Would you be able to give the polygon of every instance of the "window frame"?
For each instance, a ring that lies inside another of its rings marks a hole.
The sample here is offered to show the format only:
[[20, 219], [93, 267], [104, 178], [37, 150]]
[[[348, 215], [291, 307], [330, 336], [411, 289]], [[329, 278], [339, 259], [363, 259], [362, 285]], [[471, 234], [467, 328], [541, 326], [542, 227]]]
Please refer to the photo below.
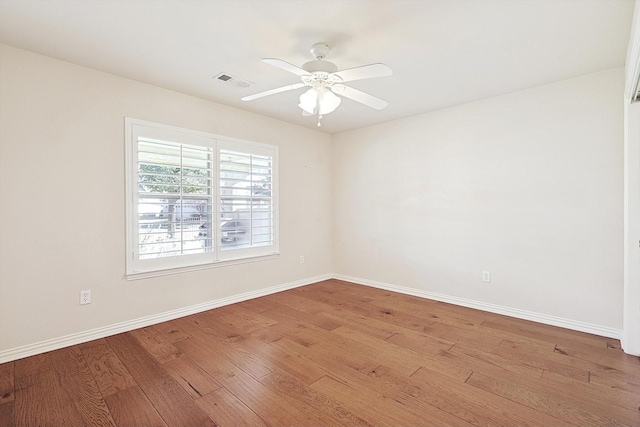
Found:
[[[126, 174], [125, 178], [126, 194], [125, 208], [126, 214], [126, 278], [131, 280], [210, 268], [220, 267], [275, 258], [279, 256], [278, 192], [278, 146], [271, 145], [162, 124], [133, 118], [125, 117], [125, 156]], [[144, 259], [138, 257], [139, 233], [138, 141], [139, 136], [153, 138], [166, 141], [212, 148], [212, 171], [211, 220], [208, 233], [213, 245], [211, 252]], [[227, 249], [221, 250], [221, 232], [220, 227], [222, 223], [220, 208], [221, 202], [220, 177], [221, 150], [229, 150], [249, 155], [270, 156], [272, 160], [271, 171], [272, 192], [271, 199], [273, 244], [268, 245]]]

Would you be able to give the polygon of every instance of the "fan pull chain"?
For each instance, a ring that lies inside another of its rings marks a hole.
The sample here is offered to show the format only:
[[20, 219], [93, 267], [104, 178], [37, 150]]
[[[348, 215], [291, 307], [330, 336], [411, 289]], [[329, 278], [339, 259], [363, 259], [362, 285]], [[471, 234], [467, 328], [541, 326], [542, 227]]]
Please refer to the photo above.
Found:
[[317, 127], [321, 127], [321, 122], [320, 122], [323, 116], [322, 115], [318, 115], [318, 118]]

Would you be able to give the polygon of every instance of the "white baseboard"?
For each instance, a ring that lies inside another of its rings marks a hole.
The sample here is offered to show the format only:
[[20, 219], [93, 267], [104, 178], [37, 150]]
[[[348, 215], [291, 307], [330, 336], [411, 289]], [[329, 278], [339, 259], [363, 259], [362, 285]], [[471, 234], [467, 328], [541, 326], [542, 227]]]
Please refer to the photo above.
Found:
[[248, 300], [334, 278], [340, 280], [400, 293], [472, 308], [494, 313], [607, 337], [620, 339], [622, 335], [622, 330], [509, 307], [502, 306], [436, 293], [370, 280], [338, 274], [325, 274], [254, 291], [244, 293], [182, 308], [106, 326], [3, 351], [0, 352], [0, 364], [30, 356], [70, 346], [152, 325], [231, 304]]
[[167, 321], [216, 308], [291, 289], [333, 278], [332, 274], [326, 274], [254, 291], [248, 292], [166, 312], [114, 324], [61, 337], [43, 341], [7, 350], [0, 352], [0, 364], [30, 356], [98, 339]]
[[358, 284], [400, 293], [462, 306], [540, 323], [592, 334], [611, 338], [620, 339], [622, 336], [622, 330], [554, 316], [508, 307], [436, 293], [380, 282], [338, 274], [332, 275], [336, 279]]

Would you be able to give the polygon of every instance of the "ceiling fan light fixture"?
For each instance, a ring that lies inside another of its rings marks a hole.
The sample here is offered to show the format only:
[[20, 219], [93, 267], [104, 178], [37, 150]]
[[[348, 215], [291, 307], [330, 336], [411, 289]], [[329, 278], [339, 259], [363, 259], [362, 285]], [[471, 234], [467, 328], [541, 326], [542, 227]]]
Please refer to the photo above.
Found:
[[321, 95], [318, 102], [319, 108], [318, 114], [323, 115], [328, 114], [334, 111], [339, 106], [341, 102], [341, 98], [337, 96], [331, 92], [325, 90]]
[[315, 89], [312, 88], [300, 95], [300, 102], [298, 106], [306, 112], [311, 115], [315, 114], [315, 110], [317, 105], [318, 95]]
[[341, 102], [341, 98], [332, 93], [322, 86], [318, 86], [308, 90], [301, 95], [300, 96], [300, 102], [298, 106], [307, 113], [311, 115], [316, 114], [321, 115], [325, 115], [335, 111]]

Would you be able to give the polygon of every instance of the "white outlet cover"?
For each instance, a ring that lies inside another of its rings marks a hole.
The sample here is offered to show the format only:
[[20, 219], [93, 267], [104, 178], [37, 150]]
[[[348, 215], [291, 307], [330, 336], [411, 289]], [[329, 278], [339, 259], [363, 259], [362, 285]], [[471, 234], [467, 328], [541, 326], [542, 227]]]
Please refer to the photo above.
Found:
[[91, 290], [82, 290], [84, 291], [80, 291], [80, 304], [82, 305], [91, 303]]

